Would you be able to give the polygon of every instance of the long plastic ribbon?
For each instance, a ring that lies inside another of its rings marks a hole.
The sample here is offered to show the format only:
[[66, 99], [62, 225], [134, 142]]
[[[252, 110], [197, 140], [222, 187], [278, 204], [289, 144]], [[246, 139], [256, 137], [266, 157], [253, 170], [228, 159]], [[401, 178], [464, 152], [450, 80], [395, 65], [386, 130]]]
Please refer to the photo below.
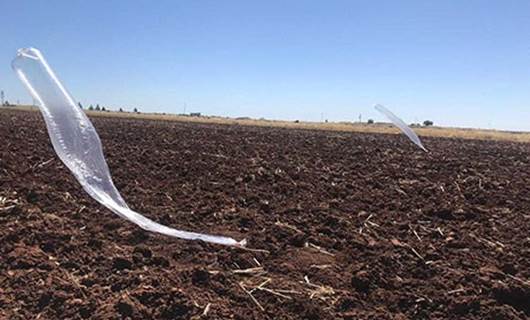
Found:
[[58, 156], [79, 182], [85, 191], [94, 199], [118, 215], [138, 225], [143, 229], [173, 237], [190, 240], [197, 240], [231, 246], [245, 246], [245, 240], [239, 242], [231, 238], [178, 230], [157, 223], [130, 209], [114, 185], [106, 162], [103, 154], [100, 139], [94, 127], [82, 109], [80, 109], [52, 70], [39, 50], [33, 48], [19, 49], [17, 56], [12, 63], [13, 69], [30, 93], [39, 103], [40, 110], [44, 118], [53, 147]]
[[377, 103], [374, 108], [383, 114], [395, 125], [414, 143], [419, 147], [426, 152], [429, 152], [423, 145], [420, 139], [414, 131], [409, 127], [398, 117], [385, 107]]

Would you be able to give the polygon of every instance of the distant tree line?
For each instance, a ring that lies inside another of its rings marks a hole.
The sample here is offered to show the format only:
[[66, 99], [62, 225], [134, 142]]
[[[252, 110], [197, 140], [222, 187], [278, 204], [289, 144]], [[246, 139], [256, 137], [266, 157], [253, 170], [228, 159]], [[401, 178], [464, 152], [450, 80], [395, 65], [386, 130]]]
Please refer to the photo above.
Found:
[[[426, 120], [423, 122], [423, 126], [427, 127], [429, 126], [433, 126], [434, 124], [434, 122], [430, 120]], [[411, 127], [419, 127], [422, 126], [418, 123], [413, 123], [412, 122]], [[372, 119], [368, 119], [367, 122], [367, 124], [373, 124], [376, 122]]]
[[[107, 108], [98, 104], [94, 107], [91, 103], [87, 109], [87, 110], [92, 111], [97, 111], [106, 112], [111, 110]], [[84, 109], [84, 108], [81, 102], [78, 102], [78, 106], [80, 109]], [[134, 108], [133, 111], [135, 113], [139, 113], [138, 108]], [[125, 112], [123, 108], [119, 107], [119, 112]]]

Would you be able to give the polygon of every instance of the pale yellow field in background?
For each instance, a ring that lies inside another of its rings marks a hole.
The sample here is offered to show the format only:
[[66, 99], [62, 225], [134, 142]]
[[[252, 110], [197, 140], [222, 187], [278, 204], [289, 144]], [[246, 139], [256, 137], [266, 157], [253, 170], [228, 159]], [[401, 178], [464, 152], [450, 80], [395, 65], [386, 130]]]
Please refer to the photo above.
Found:
[[[301, 129], [308, 129], [347, 132], [382, 133], [399, 134], [399, 130], [389, 123], [378, 123], [369, 125], [365, 123], [337, 122], [330, 122], [326, 123], [316, 122], [305, 122], [301, 121], [297, 123], [290, 121], [269, 120], [241, 118], [236, 119], [230, 118], [207, 116], [196, 117], [157, 113], [141, 113], [106, 111], [86, 111], [90, 117], [111, 117], [156, 120], [199, 123], [204, 123], [251, 126], [274, 127]], [[459, 128], [435, 127], [413, 127], [414, 131], [420, 136], [433, 137], [448, 137], [468, 139], [501, 140], [499, 141], [530, 142], [530, 132], [516, 132], [496, 130]], [[15, 107], [0, 107], [0, 110], [15, 110], [38, 111], [37, 107], [27, 106], [17, 106]]]

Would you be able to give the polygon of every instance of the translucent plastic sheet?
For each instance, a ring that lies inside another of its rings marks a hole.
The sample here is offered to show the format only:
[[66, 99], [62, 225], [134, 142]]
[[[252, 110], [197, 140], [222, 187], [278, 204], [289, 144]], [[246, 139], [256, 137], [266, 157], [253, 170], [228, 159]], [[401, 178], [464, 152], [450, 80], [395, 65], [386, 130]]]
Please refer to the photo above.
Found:
[[404, 121], [403, 121], [385, 107], [377, 103], [374, 108], [383, 114], [395, 125], [414, 143], [419, 147], [426, 152], [429, 152], [423, 145], [420, 139], [413, 130], [406, 125]]
[[245, 240], [239, 242], [231, 238], [177, 230], [157, 223], [130, 209], [113, 184], [109, 170], [102, 151], [102, 146], [98, 134], [82, 109], [80, 109], [51, 69], [39, 50], [33, 48], [19, 49], [17, 56], [12, 63], [12, 67], [31, 94], [39, 103], [40, 111], [44, 117], [50, 138], [57, 155], [73, 174], [87, 193], [97, 201], [121, 217], [131, 221], [145, 230], [188, 240], [200, 240], [213, 243], [234, 246], [245, 246]]

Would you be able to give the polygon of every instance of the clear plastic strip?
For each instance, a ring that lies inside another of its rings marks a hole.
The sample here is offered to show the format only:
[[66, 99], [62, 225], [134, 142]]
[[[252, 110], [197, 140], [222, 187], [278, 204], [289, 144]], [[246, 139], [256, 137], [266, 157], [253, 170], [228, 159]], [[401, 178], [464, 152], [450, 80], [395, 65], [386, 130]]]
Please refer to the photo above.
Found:
[[53, 147], [58, 156], [73, 174], [87, 193], [97, 201], [118, 215], [138, 225], [143, 229], [173, 237], [190, 240], [201, 240], [207, 242], [232, 246], [244, 246], [246, 241], [237, 241], [232, 238], [178, 230], [157, 223], [130, 209], [114, 185], [106, 162], [103, 153], [100, 139], [95, 129], [83, 110], [78, 107], [71, 96], [54, 73], [39, 50], [33, 48], [19, 49], [17, 56], [12, 63], [13, 69], [30, 93], [39, 103], [39, 107], [44, 118]]
[[426, 152], [429, 152], [423, 145], [420, 139], [417, 135], [411, 128], [407, 126], [405, 122], [403, 121], [389, 110], [385, 107], [377, 103], [374, 108], [383, 114], [395, 125], [414, 143], [419, 147]]

